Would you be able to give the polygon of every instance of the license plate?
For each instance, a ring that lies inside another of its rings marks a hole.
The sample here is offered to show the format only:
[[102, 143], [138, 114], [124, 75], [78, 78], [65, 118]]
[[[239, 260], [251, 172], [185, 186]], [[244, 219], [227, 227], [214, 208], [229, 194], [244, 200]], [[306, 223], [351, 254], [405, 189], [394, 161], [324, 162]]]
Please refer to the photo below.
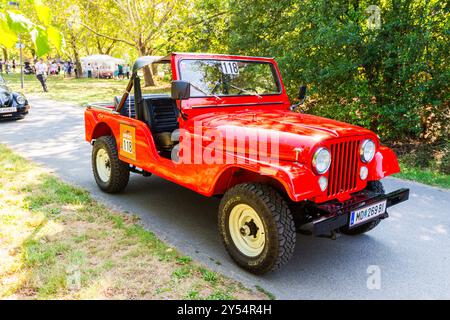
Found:
[[387, 200], [382, 201], [369, 206], [356, 210], [351, 212], [350, 217], [349, 227], [351, 228], [364, 223], [365, 222], [372, 219], [385, 213]]
[[0, 108], [0, 113], [12, 113], [17, 112], [17, 108], [15, 107], [9, 107], [7, 108]]

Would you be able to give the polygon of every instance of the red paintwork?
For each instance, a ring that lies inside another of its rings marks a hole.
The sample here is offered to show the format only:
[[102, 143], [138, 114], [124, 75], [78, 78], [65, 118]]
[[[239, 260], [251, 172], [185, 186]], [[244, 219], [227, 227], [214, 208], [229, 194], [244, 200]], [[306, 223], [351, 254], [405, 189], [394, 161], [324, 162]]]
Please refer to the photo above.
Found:
[[[182, 101], [182, 108], [188, 120], [179, 119], [180, 127], [192, 135], [200, 133], [203, 139], [202, 150], [211, 142], [208, 138], [206, 132], [223, 132], [228, 128], [248, 131], [265, 129], [269, 132], [276, 132], [280, 139], [280, 160], [278, 164], [256, 160], [241, 164], [177, 164], [158, 155], [150, 130], [146, 123], [123, 116], [91, 108], [85, 110], [86, 140], [90, 142], [103, 135], [114, 135], [119, 146], [119, 123], [126, 124], [136, 127], [136, 161], [121, 157], [122, 160], [171, 181], [184, 186], [206, 196], [223, 193], [233, 185], [247, 181], [258, 181], [270, 183], [282, 190], [294, 201], [309, 200], [319, 202], [330, 200], [325, 192], [321, 191], [318, 184], [318, 175], [312, 170], [311, 161], [313, 153], [319, 146], [328, 146], [334, 142], [357, 137], [370, 138], [377, 143], [377, 151], [375, 157], [367, 166], [369, 170], [368, 180], [377, 180], [400, 171], [395, 154], [389, 148], [379, 145], [379, 140], [374, 133], [366, 129], [337, 121], [306, 114], [296, 113], [289, 110], [290, 104], [276, 62], [271, 58], [194, 54], [173, 54], [171, 62], [174, 81], [180, 79], [177, 64], [182, 58], [258, 60], [273, 63], [280, 80], [282, 91], [279, 95], [262, 96], [224, 97], [218, 100], [214, 97], [202, 98], [193, 98]], [[367, 182], [357, 178], [357, 188], [353, 192], [364, 189]], [[335, 198], [342, 201], [350, 198], [350, 193], [343, 193]], [[296, 162], [294, 149], [298, 147], [302, 149]], [[201, 127], [194, 131], [194, 122], [201, 122]], [[225, 104], [240, 104], [234, 107], [220, 107]], [[252, 154], [248, 143], [244, 152]], [[358, 156], [358, 168], [363, 164]], [[224, 152], [237, 150], [230, 150], [225, 145]], [[256, 106], [246, 106], [252, 103], [261, 104]], [[212, 106], [198, 108], [200, 106]]]

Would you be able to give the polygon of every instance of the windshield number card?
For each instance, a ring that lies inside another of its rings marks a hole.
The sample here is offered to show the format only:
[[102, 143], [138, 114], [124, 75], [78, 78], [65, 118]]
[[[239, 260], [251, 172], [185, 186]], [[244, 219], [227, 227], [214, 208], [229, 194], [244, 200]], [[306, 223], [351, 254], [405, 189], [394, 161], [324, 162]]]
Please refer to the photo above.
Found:
[[134, 160], [136, 160], [135, 135], [135, 128], [131, 126], [123, 124], [120, 124], [120, 144], [121, 142], [120, 151], [120, 155], [127, 158]]
[[237, 62], [229, 61], [222, 61], [221, 64], [222, 73], [224, 74], [231, 75], [238, 75], [239, 73], [239, 69], [238, 64]]

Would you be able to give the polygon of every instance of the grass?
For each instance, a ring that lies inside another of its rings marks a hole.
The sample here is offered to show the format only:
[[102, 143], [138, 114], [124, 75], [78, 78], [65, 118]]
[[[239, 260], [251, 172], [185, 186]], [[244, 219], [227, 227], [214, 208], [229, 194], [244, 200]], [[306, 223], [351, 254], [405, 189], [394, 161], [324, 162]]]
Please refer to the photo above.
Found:
[[260, 292], [266, 295], [268, 299], [273, 300], [277, 299], [276, 298], [275, 295], [261, 287], [262, 286], [256, 285], [255, 288]]
[[182, 255], [142, 227], [137, 216], [111, 211], [91, 198], [87, 192], [64, 183], [46, 171], [15, 154], [0, 143], [0, 298], [7, 299], [236, 299], [267, 299], [266, 295], [258, 291], [253, 292], [245, 288], [239, 283], [201, 266], [189, 257]]
[[[112, 104], [114, 96], [121, 96], [123, 93], [127, 84], [127, 80], [103, 79], [94, 79], [69, 77], [65, 78], [61, 75], [47, 77], [47, 85], [50, 92], [44, 93], [40, 84], [34, 75], [24, 75], [24, 89], [20, 89], [20, 74], [7, 74], [3, 73], [3, 77], [8, 82], [8, 86], [12, 89], [23, 93], [27, 96], [38, 95], [52, 100], [76, 104], [81, 106], [89, 102], [93, 102], [110, 101]], [[158, 86], [152, 87], [144, 88], [143, 93], [154, 93], [169, 92], [169, 85], [162, 82]]]
[[400, 164], [401, 172], [394, 176], [403, 179], [411, 180], [426, 184], [440, 187], [450, 189], [450, 175], [442, 173], [436, 170], [429, 168], [422, 168], [405, 163], [400, 157]]
[[422, 141], [407, 141], [402, 143], [397, 143], [392, 146], [394, 150], [398, 155], [401, 172], [395, 176], [404, 179], [412, 180], [426, 184], [440, 187], [450, 189], [450, 146], [448, 142], [436, 142], [433, 144]]

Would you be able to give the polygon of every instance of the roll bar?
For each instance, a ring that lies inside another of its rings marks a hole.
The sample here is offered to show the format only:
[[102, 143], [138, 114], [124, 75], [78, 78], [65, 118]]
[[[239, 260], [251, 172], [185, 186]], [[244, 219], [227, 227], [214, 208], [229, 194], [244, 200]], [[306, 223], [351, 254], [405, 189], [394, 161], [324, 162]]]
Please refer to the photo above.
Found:
[[137, 75], [138, 71], [148, 65], [156, 63], [167, 63], [171, 61], [171, 55], [163, 57], [164, 56], [143, 56], [138, 58], [133, 65], [132, 72], [129, 83], [128, 83], [125, 91], [118, 105], [117, 106], [115, 111], [120, 113], [129, 95], [129, 94], [133, 87], [134, 81]]

